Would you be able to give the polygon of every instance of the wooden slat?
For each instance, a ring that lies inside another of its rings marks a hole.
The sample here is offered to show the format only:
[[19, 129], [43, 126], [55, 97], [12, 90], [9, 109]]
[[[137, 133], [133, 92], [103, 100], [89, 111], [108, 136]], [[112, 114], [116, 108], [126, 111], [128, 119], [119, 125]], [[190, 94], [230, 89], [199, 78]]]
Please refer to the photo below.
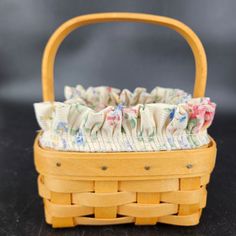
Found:
[[78, 204], [78, 203], [84, 206], [97, 207], [108, 207], [122, 205], [129, 203], [135, 202], [136, 200], [136, 193], [130, 192], [115, 192], [113, 193], [79, 193], [73, 194], [73, 198], [72, 202], [76, 204]]
[[200, 213], [198, 212], [195, 213], [190, 215], [179, 216], [181, 215], [173, 215], [163, 216], [159, 218], [159, 222], [162, 223], [174, 225], [185, 226], [193, 226], [198, 224], [199, 222], [200, 217]]
[[[140, 192], [138, 193], [137, 194], [137, 202], [143, 204], [141, 203], [148, 204], [158, 204], [160, 201], [160, 193], [151, 193], [143, 192], [145, 193]], [[155, 225], [157, 221], [158, 218], [156, 217], [142, 218], [144, 217], [136, 217], [135, 222], [136, 225]]]
[[[195, 190], [200, 188], [201, 183], [201, 179], [200, 177], [196, 177], [194, 178], [184, 178], [180, 179], [180, 191]], [[190, 215], [194, 213], [199, 212], [200, 208], [200, 204], [198, 203], [194, 204], [183, 204], [179, 205], [179, 208], [178, 215]]]
[[51, 199], [51, 192], [45, 187], [44, 180], [44, 176], [40, 175], [38, 177], [38, 188], [39, 196], [40, 196], [45, 199]]
[[[190, 176], [198, 174], [202, 176], [208, 174], [212, 171], [215, 164], [215, 156], [216, 152], [215, 143], [212, 141], [210, 146], [206, 148], [193, 149], [189, 150], [165, 151], [155, 152], [107, 153], [106, 154], [100, 153], [63, 152], [48, 150], [41, 148], [38, 143], [38, 139], [36, 139], [34, 148], [35, 160], [37, 171], [46, 176], [50, 175], [63, 176], [72, 176], [93, 177], [94, 181], [98, 177], [120, 177], [125, 176], [129, 177], [142, 176], [173, 176], [177, 175], [190, 177]], [[108, 168], [104, 171], [101, 166], [105, 166]], [[149, 170], [145, 170], [145, 166], [150, 166]], [[193, 168], [186, 168], [190, 163]]]
[[[45, 206], [49, 212], [49, 213], [52, 217], [52, 223], [53, 227], [70, 227], [74, 226], [74, 224], [73, 217], [69, 216], [66, 216], [63, 211], [61, 214], [55, 215], [53, 209], [48, 205], [55, 203], [55, 204], [59, 204], [62, 206], [70, 205], [71, 203], [71, 194], [69, 193], [59, 193], [51, 192], [51, 201], [47, 200], [45, 202]], [[51, 204], [46, 204], [49, 203]]]
[[122, 191], [141, 192], [162, 192], [177, 191], [179, 188], [179, 181], [176, 177], [176, 179], [172, 179], [154, 180], [142, 180], [124, 181], [120, 181], [119, 184], [119, 190]]
[[201, 211], [203, 207], [204, 209], [206, 207], [207, 199], [207, 193], [206, 186], [202, 186], [203, 191], [203, 195], [201, 199], [200, 204], [199, 205]]
[[200, 188], [199, 188], [195, 190], [183, 191], [184, 190], [179, 191], [176, 191], [164, 193], [161, 194], [161, 201], [164, 202], [179, 204], [194, 204], [198, 203], [199, 204], [201, 202], [205, 192], [204, 193], [204, 189]]
[[[108, 193], [117, 192], [118, 188], [118, 182], [116, 181], [95, 181], [95, 193]], [[117, 208], [116, 206], [113, 206], [109, 207], [95, 207], [95, 218], [108, 218], [106, 219], [112, 218], [116, 218], [117, 214]]]
[[147, 218], [145, 217], [150, 218], [163, 216], [171, 214], [176, 214], [178, 211], [178, 205], [176, 204], [163, 203], [157, 204], [146, 204], [134, 203], [130, 203], [132, 204], [128, 204], [121, 206], [118, 207], [118, 214], [129, 216], [138, 217]]
[[53, 217], [63, 218], [64, 217], [69, 218], [81, 216], [85, 216], [90, 215], [94, 213], [94, 209], [92, 207], [88, 207], [79, 205], [68, 205], [60, 203], [60, 204], [53, 203], [48, 200], [46, 200], [45, 203], [45, 205], [50, 215]]
[[130, 223], [134, 222], [134, 217], [126, 217], [110, 218], [104, 219], [100, 218], [84, 217], [76, 217], [75, 220], [76, 225], [110, 225], [123, 224]]
[[208, 175], [201, 176], [201, 185], [207, 185], [209, 183], [210, 179], [210, 174], [206, 174]]
[[73, 193], [74, 192], [78, 193], [81, 192], [89, 192], [94, 190], [94, 181], [80, 181], [72, 180], [58, 179], [55, 177], [49, 176], [45, 176], [44, 179], [44, 184], [48, 190], [55, 192]]

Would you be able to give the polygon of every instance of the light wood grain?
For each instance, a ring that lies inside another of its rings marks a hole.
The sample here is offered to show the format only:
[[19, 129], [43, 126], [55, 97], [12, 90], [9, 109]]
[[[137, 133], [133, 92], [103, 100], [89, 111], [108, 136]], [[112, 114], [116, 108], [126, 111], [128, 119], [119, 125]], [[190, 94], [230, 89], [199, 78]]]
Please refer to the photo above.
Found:
[[[71, 152], [63, 152], [39, 147], [39, 135], [35, 138], [34, 149], [34, 156], [35, 166], [39, 174], [38, 181], [39, 195], [43, 198], [46, 222], [55, 228], [66, 227], [72, 227], [78, 225], [105, 225], [131, 223], [138, 225], [162, 223], [185, 226], [189, 226], [198, 224], [203, 209], [206, 205], [207, 192], [206, 188], [215, 165], [216, 155], [216, 142], [211, 138], [210, 144], [197, 149], [185, 150], [150, 152], [93, 153]], [[58, 28], [49, 40], [43, 56], [42, 69], [42, 85], [44, 101], [54, 101], [54, 67], [55, 57], [59, 47], [67, 35], [79, 27], [91, 24], [116, 21], [140, 22], [157, 25], [165, 26], [178, 32], [187, 41], [193, 52], [196, 70], [193, 97], [202, 97], [205, 93], [207, 74], [207, 63], [204, 49], [199, 39], [191, 29], [179, 21], [166, 17], [135, 13], [99, 13], [76, 17], [68, 21]]]
[[193, 96], [196, 97], [202, 97], [205, 95], [205, 91], [207, 78], [207, 64], [206, 55], [203, 46], [201, 42], [195, 33], [187, 26], [181, 22], [177, 20], [171, 18], [160, 16], [147, 14], [135, 13], [125, 13], [115, 12], [113, 13], [101, 13], [85, 15], [76, 17], [66, 22], [57, 29], [51, 37], [48, 42], [44, 52], [42, 64], [42, 81], [43, 97], [44, 101], [54, 101], [54, 68], [55, 58], [59, 47], [63, 41], [71, 32], [80, 27], [92, 24], [99, 23], [110, 22], [114, 21], [137, 22], [164, 26], [176, 31], [186, 40], [192, 50], [194, 56], [195, 62], [195, 82]]
[[[36, 139], [34, 148], [35, 162], [36, 167], [39, 172], [45, 175], [88, 177], [93, 177], [94, 180], [98, 177], [110, 179], [108, 177], [130, 177], [141, 176], [145, 177], [154, 176], [174, 176], [176, 175], [184, 177], [203, 173], [208, 174], [213, 170], [215, 163], [215, 159], [216, 149], [214, 141], [211, 142], [210, 146], [206, 148], [185, 150], [150, 152], [135, 152], [129, 153], [125, 152], [117, 153], [93, 153], [69, 152], [63, 152], [52, 150], [47, 150], [40, 147], [37, 139]], [[146, 165], [150, 166], [149, 170], [144, 169]], [[101, 169], [104, 165], [108, 168], [105, 170]], [[191, 169], [187, 168], [188, 164], [192, 165]], [[60, 166], [56, 165], [60, 162]]]

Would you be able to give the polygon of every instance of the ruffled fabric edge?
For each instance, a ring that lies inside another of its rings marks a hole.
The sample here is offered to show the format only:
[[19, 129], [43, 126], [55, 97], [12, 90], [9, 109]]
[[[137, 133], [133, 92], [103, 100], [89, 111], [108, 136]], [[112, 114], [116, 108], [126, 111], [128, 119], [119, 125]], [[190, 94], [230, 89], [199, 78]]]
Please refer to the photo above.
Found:
[[99, 111], [109, 106], [116, 106], [120, 104], [127, 107], [134, 106], [138, 104], [164, 103], [169, 104], [175, 104], [175, 105], [189, 101], [191, 99], [191, 95], [182, 90], [178, 89], [167, 88], [159, 87], [155, 87], [151, 92], [147, 92], [146, 88], [138, 87], [132, 92], [130, 90], [126, 89], [121, 90], [119, 89], [106, 86], [90, 87], [86, 89], [82, 85], [78, 85], [74, 87], [65, 86], [64, 93], [66, 99], [66, 103], [78, 103], [87, 106], [96, 111]]
[[211, 124], [214, 117], [216, 105], [211, 102], [209, 98], [196, 98], [191, 99], [184, 103], [176, 105], [160, 103], [150, 104], [140, 104], [130, 107], [126, 107], [120, 104], [117, 106], [109, 106], [99, 111], [98, 112], [88, 107], [75, 102], [71, 103], [61, 103], [57, 102], [51, 103], [46, 102], [34, 104], [37, 119], [39, 124], [43, 131], [40, 137], [40, 143], [42, 147], [52, 148], [56, 150], [69, 151], [102, 152], [139, 151], [152, 151], [196, 148], [209, 143], [209, 138], [207, 133], [207, 129]]

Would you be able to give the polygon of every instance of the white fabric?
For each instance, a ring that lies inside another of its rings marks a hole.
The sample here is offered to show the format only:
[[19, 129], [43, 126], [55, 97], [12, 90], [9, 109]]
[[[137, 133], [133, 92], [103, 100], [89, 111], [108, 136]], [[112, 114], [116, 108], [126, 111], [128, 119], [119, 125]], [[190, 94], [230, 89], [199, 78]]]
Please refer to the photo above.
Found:
[[75, 88], [65, 87], [65, 95], [67, 100], [63, 103], [57, 102], [51, 103], [47, 102], [37, 103], [34, 104], [37, 119], [40, 126], [43, 131], [40, 137], [40, 143], [42, 147], [52, 148], [57, 150], [70, 151], [99, 152], [142, 151], [152, 151], [196, 148], [209, 143], [209, 138], [207, 133], [207, 129], [211, 124], [214, 116], [215, 108], [215, 104], [211, 102], [209, 98], [202, 98], [192, 99], [190, 95], [181, 90], [175, 89], [168, 89], [157, 87], [148, 94], [144, 88], [138, 88], [132, 93], [128, 90], [121, 91], [117, 89], [106, 87], [88, 88], [86, 91], [81, 85]]

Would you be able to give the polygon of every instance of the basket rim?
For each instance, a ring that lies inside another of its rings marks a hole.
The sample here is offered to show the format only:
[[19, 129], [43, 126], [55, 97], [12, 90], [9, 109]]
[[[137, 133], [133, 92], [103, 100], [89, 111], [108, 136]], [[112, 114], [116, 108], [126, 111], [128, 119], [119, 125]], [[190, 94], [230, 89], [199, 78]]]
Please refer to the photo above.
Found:
[[105, 179], [109, 180], [120, 179], [139, 179], [166, 178], [203, 176], [211, 173], [215, 165], [216, 153], [216, 144], [212, 137], [210, 143], [207, 147], [197, 148], [197, 149], [166, 151], [152, 152], [129, 152], [95, 153], [71, 152], [59, 151], [41, 148], [38, 139], [40, 134], [38, 134], [35, 140], [34, 147], [34, 159], [36, 168], [39, 173], [48, 176], [53, 176], [65, 179]]
[[[217, 149], [217, 146], [215, 140], [209, 135], [208, 135], [210, 140], [209, 144], [196, 148], [192, 149], [182, 149], [172, 150], [150, 151], [145, 151], [135, 152], [131, 151], [131, 152], [127, 151], [117, 152], [90, 152], [68, 151], [64, 151], [47, 148], [40, 146], [39, 138], [43, 131], [41, 129], [36, 136], [35, 138], [34, 145], [34, 151], [37, 151], [42, 153], [46, 156], [51, 157], [53, 152], [53, 156], [57, 156], [63, 158], [65, 155], [67, 159], [68, 157], [73, 158], [94, 158], [103, 159], [104, 155], [109, 155], [109, 159], [112, 158], [119, 156], [119, 158], [123, 158], [127, 159], [132, 158], [137, 158], [140, 156], [145, 155], [149, 155], [149, 157], [155, 155], [155, 158], [159, 158], [157, 157], [163, 155], [167, 154], [177, 154], [182, 153], [186, 154], [190, 153], [197, 152], [200, 154], [201, 152], [205, 152], [206, 149]], [[126, 156], [128, 152], [129, 156]]]

